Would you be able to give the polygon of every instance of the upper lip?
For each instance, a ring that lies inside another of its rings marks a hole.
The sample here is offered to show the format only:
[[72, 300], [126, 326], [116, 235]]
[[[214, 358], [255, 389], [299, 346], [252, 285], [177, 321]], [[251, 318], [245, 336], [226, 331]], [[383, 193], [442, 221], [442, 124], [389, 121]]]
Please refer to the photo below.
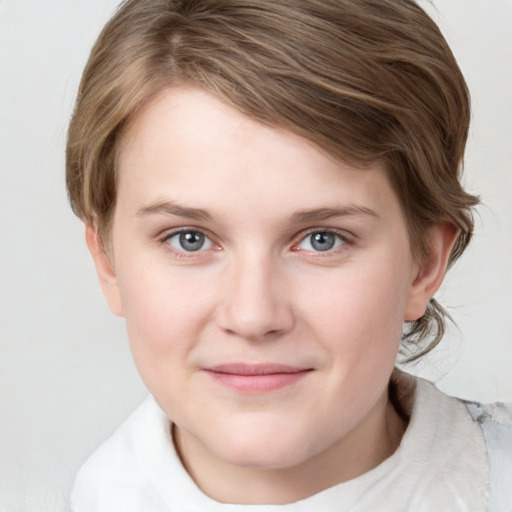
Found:
[[280, 374], [291, 374], [311, 370], [311, 368], [291, 366], [282, 364], [268, 363], [259, 363], [255, 364], [247, 363], [228, 363], [205, 368], [208, 371], [219, 373], [239, 375], [252, 376]]

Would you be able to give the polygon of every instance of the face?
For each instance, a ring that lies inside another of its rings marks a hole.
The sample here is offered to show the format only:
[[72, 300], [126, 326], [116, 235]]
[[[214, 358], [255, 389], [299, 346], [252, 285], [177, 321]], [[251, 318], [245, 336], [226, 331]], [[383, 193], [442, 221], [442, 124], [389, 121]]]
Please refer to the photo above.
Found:
[[118, 197], [112, 230], [111, 276], [103, 277], [104, 289], [113, 311], [125, 317], [134, 360], [146, 385], [176, 426], [184, 443], [222, 463], [257, 468], [284, 468], [298, 465], [337, 446], [364, 426], [386, 400], [386, 389], [398, 349], [404, 320], [414, 315], [418, 267], [411, 255], [406, 225], [399, 203], [383, 169], [358, 170], [332, 159], [295, 134], [254, 122], [199, 88], [167, 89], [144, 108], [124, 138], [120, 152]]

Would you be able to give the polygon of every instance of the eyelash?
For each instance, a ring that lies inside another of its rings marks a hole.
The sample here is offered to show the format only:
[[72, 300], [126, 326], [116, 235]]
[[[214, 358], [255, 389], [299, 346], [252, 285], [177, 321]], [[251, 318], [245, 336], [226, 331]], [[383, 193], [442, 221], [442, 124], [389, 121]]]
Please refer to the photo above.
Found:
[[179, 229], [168, 232], [160, 239], [160, 243], [164, 246], [164, 248], [173, 254], [173, 256], [180, 258], [189, 258], [193, 257], [197, 258], [201, 253], [206, 252], [201, 248], [196, 251], [187, 251], [183, 249], [178, 249], [172, 246], [170, 242], [171, 239], [182, 234], [188, 233], [192, 233], [202, 235], [207, 240], [214, 246], [218, 247], [218, 245], [213, 242], [211, 236], [203, 230], [198, 228], [184, 227]]
[[354, 245], [353, 237], [349, 236], [346, 232], [333, 228], [314, 228], [302, 233], [301, 232], [298, 242], [294, 243], [292, 247], [292, 251], [297, 252], [299, 251], [298, 246], [314, 234], [329, 235], [333, 235], [341, 241], [341, 244], [336, 247], [322, 251], [307, 251], [314, 257], [327, 257], [339, 254], [347, 250], [350, 246]]
[[[297, 237], [298, 241], [293, 243], [291, 249], [294, 252], [300, 252], [298, 246], [314, 234], [331, 235], [335, 236], [341, 243], [336, 247], [322, 251], [316, 251], [312, 250], [308, 252], [315, 257], [326, 257], [341, 253], [354, 244], [353, 238], [343, 231], [333, 228], [314, 228], [302, 233]], [[221, 247], [213, 241], [211, 236], [201, 228], [185, 227], [167, 233], [159, 240], [166, 250], [170, 251], [175, 257], [184, 258], [199, 257], [199, 255], [206, 251], [202, 247], [196, 251], [189, 251], [177, 249], [170, 244], [170, 239], [185, 233], [194, 233], [204, 236], [216, 249]]]

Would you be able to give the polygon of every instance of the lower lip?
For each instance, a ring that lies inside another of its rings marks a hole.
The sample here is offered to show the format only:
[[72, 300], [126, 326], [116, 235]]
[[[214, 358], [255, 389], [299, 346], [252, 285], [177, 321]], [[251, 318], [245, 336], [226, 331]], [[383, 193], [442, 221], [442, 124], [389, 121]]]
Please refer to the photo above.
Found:
[[311, 371], [309, 370], [290, 373], [277, 373], [258, 375], [248, 375], [210, 371], [206, 371], [212, 379], [223, 386], [242, 392], [250, 392], [254, 393], [269, 392], [279, 390], [291, 386], [304, 378]]

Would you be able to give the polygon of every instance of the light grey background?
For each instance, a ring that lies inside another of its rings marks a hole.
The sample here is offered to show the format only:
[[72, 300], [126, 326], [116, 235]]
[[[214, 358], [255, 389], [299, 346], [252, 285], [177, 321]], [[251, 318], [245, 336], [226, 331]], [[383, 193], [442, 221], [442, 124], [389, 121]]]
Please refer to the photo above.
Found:
[[[116, 427], [146, 394], [132, 363], [124, 333], [123, 321], [110, 314], [103, 300], [84, 241], [82, 224], [70, 214], [64, 187], [64, 139], [81, 71], [96, 35], [117, 4], [116, 0], [69, 1], [0, 0], [0, 502], [2, 510], [62, 510], [72, 477], [87, 454]], [[512, 400], [512, 22], [512, 0], [436, 0], [428, 9], [443, 29], [465, 73], [473, 96], [474, 118], [466, 164], [468, 190], [481, 194], [485, 205], [480, 208], [474, 244], [448, 277], [439, 300], [449, 307], [457, 323], [437, 351], [412, 370], [431, 377], [443, 390], [461, 397], [485, 401]]]

